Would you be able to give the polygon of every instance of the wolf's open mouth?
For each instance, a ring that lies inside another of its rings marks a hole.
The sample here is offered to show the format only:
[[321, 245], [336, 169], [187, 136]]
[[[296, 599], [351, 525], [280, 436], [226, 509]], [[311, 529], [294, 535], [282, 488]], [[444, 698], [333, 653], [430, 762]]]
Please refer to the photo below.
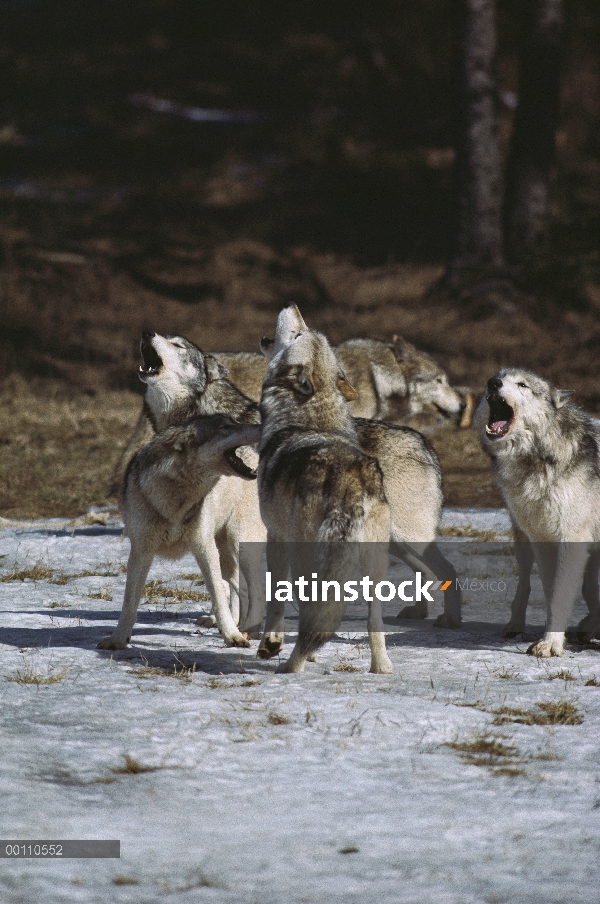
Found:
[[232, 468], [242, 477], [246, 479], [253, 480], [257, 478], [257, 472], [248, 466], [238, 454], [238, 450], [240, 447], [229, 449], [224, 453], [226, 459]]
[[147, 376], [158, 374], [159, 370], [163, 366], [163, 362], [151, 343], [147, 343], [142, 341], [140, 349], [144, 364], [140, 365], [139, 372]]
[[486, 425], [486, 434], [491, 438], [501, 438], [506, 435], [510, 427], [514, 414], [514, 409], [502, 399], [497, 397], [488, 396], [487, 400], [489, 405], [490, 413], [489, 419]]

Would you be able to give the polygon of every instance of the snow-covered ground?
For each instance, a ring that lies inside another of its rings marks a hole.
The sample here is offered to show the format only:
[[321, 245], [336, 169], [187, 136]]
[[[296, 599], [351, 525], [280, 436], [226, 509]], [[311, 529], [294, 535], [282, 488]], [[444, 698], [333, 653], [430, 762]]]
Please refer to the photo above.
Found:
[[[387, 617], [388, 647], [396, 672], [391, 677], [368, 674], [368, 645], [361, 634], [338, 634], [301, 676], [275, 675], [276, 662], [257, 661], [254, 650], [225, 649], [217, 633], [194, 627], [204, 596], [192, 559], [153, 564], [154, 595], [142, 605], [130, 649], [111, 654], [96, 649], [97, 642], [112, 630], [121, 607], [128, 549], [118, 523], [96, 516], [75, 522], [0, 523], [0, 677], [3, 701], [0, 725], [0, 836], [5, 839], [121, 839], [121, 859], [0, 860], [0, 902], [31, 904], [51, 902], [286, 902], [398, 902], [429, 904], [590, 902], [600, 900], [600, 648], [569, 646], [562, 660], [537, 661], [525, 654], [528, 642], [540, 633], [544, 610], [539, 580], [534, 577], [528, 637], [506, 642], [500, 635], [516, 580], [504, 511], [445, 511], [443, 530], [472, 538], [449, 555], [460, 572], [463, 557], [477, 555], [476, 538], [501, 540], [497, 555], [486, 559], [487, 576], [503, 575], [509, 585], [505, 594], [467, 594], [461, 631], [449, 631]], [[431, 615], [442, 609], [438, 598]]]

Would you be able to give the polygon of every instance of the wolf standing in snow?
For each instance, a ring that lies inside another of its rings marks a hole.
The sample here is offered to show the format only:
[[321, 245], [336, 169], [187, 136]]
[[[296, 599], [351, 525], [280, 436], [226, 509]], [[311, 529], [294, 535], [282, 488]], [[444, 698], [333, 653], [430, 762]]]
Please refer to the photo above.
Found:
[[[230, 612], [223, 579], [239, 594], [239, 541], [264, 542], [264, 534], [258, 513], [255, 486], [244, 482], [254, 480], [257, 476], [238, 454], [239, 447], [259, 442], [260, 428], [254, 425], [242, 425], [225, 415], [218, 414], [193, 419], [164, 430], [134, 456], [127, 471], [123, 500], [123, 510], [126, 532], [131, 542], [124, 602], [118, 625], [114, 633], [100, 642], [99, 647], [105, 649], [122, 649], [129, 643], [145, 581], [154, 557], [179, 558], [189, 552], [193, 553], [199, 565], [212, 598], [216, 622], [227, 645], [248, 646], [248, 640], [240, 633]], [[260, 592], [260, 570], [253, 578]]]
[[[156, 443], [158, 433], [195, 417], [222, 414], [243, 425], [258, 425], [260, 421], [259, 407], [228, 382], [226, 368], [212, 356], [203, 353], [197, 346], [180, 336], [162, 336], [148, 330], [143, 332], [140, 347], [143, 362], [139, 370], [139, 378], [146, 386], [144, 398], [144, 419], [149, 428], [144, 434], [145, 443], [153, 443], [153, 466], [148, 470], [148, 455], [142, 455], [136, 467], [144, 469], [144, 493], [153, 495], [150, 505], [139, 503], [149, 519], [154, 509], [157, 524], [162, 523], [160, 513], [168, 504], [159, 494], [178, 493], [184, 506], [186, 492], [190, 519], [193, 514], [189, 508], [194, 500], [202, 514], [202, 529], [206, 537], [207, 548], [213, 548], [216, 525], [222, 515], [211, 508], [211, 503], [201, 504], [202, 491], [194, 482], [194, 475], [183, 470], [184, 454], [176, 455], [177, 450], [169, 443]], [[230, 478], [229, 482], [251, 506], [243, 511], [252, 523], [244, 527], [242, 539], [264, 540], [266, 532], [260, 518], [256, 485], [244, 486], [239, 477], [248, 479], [249, 474], [238, 467], [236, 479]], [[261, 586], [255, 563], [243, 562], [252, 584], [248, 586], [249, 606], [242, 622], [242, 631], [252, 636], [258, 632], [264, 605]], [[199, 468], [203, 454], [207, 456], [207, 466], [214, 464], [214, 473], [222, 477], [221, 490], [232, 472], [205, 442], [198, 444], [192, 455], [189, 436], [183, 445]], [[135, 520], [131, 472], [134, 458], [130, 458], [123, 493], [125, 516], [129, 505], [130, 519]], [[227, 616], [223, 616], [228, 625], [224, 635], [226, 642], [241, 644], [245, 639], [237, 629], [233, 630]], [[181, 470], [170, 492], [168, 480], [158, 481], [160, 455], [174, 482], [176, 468]], [[239, 603], [236, 582], [230, 585], [235, 622]], [[150, 529], [147, 525], [141, 556], [156, 545], [148, 538]], [[213, 565], [205, 564], [211, 572], [203, 576], [210, 582], [216, 573], [218, 563], [213, 554]], [[122, 643], [126, 631], [117, 631], [114, 643]], [[219, 494], [209, 480], [211, 500]], [[205, 616], [206, 623], [215, 624], [215, 616]], [[254, 442], [258, 442], [259, 426], [253, 431]], [[157, 485], [151, 489], [149, 475], [153, 475]], [[175, 529], [170, 522], [169, 537]], [[175, 442], [184, 443], [181, 435]], [[146, 448], [143, 443], [138, 455]]]
[[[259, 451], [258, 483], [261, 514], [268, 530], [267, 551], [269, 567], [276, 582], [287, 578], [288, 566], [285, 544], [292, 544], [291, 567], [296, 579], [295, 544], [317, 543], [325, 548], [323, 578], [352, 578], [359, 567], [377, 583], [385, 576], [391, 521], [379, 463], [361, 451], [346, 401], [356, 394], [345, 378], [325, 337], [307, 328], [296, 306], [282, 310], [278, 318], [273, 350], [261, 397], [262, 435]], [[329, 638], [342, 616], [344, 607], [339, 598], [318, 604], [300, 601], [298, 641], [283, 671], [302, 672], [306, 660]], [[370, 602], [368, 626], [372, 657], [370, 670], [379, 674], [393, 671], [387, 654], [379, 601]], [[283, 605], [280, 611], [270, 605], [264, 634], [283, 632]]]
[[[587, 567], [596, 562], [600, 540], [600, 426], [570, 401], [571, 393], [559, 390], [533, 373], [516, 369], [503, 369], [490, 379], [476, 414], [475, 422], [483, 448], [490, 455], [496, 479], [510, 511], [513, 522], [531, 543], [543, 586], [547, 605], [547, 621], [544, 637], [528, 649], [531, 654], [543, 657], [562, 655], [565, 631]], [[578, 626], [580, 632], [593, 635], [600, 627], [600, 610], [594, 608]]]

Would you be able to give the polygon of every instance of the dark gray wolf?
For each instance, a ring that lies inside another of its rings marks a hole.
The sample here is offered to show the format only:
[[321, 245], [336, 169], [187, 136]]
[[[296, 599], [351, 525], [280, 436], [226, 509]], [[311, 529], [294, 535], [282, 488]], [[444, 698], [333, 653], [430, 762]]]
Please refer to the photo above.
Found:
[[[261, 401], [262, 435], [259, 450], [258, 485], [261, 515], [267, 527], [267, 560], [275, 582], [286, 580], [290, 563], [295, 580], [300, 574], [292, 551], [290, 561], [281, 551], [285, 544], [324, 544], [330, 552], [319, 577], [352, 578], [357, 570], [372, 576], [375, 584], [385, 576], [391, 524], [389, 508], [383, 487], [383, 477], [378, 462], [361, 451], [346, 401], [355, 397], [325, 337], [307, 328], [296, 306], [282, 310], [278, 318], [273, 350], [263, 385]], [[317, 604], [299, 599], [299, 636], [289, 660], [280, 669], [287, 672], [301, 672], [307, 659], [329, 638], [342, 617], [344, 606], [339, 597], [333, 602], [330, 594], [327, 601]], [[386, 651], [380, 603], [373, 598], [369, 605], [368, 627], [371, 650], [371, 671], [379, 674], [393, 671]], [[265, 635], [283, 630], [283, 605], [280, 612], [270, 605]]]

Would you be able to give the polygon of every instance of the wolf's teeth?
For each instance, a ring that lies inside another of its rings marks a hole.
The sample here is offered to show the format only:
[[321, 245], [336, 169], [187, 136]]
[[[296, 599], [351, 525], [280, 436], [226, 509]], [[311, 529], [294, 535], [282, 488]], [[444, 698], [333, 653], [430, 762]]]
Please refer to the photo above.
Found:
[[494, 431], [492, 429], [491, 430], [487, 424], [485, 426], [486, 433], [489, 434], [493, 434]]

